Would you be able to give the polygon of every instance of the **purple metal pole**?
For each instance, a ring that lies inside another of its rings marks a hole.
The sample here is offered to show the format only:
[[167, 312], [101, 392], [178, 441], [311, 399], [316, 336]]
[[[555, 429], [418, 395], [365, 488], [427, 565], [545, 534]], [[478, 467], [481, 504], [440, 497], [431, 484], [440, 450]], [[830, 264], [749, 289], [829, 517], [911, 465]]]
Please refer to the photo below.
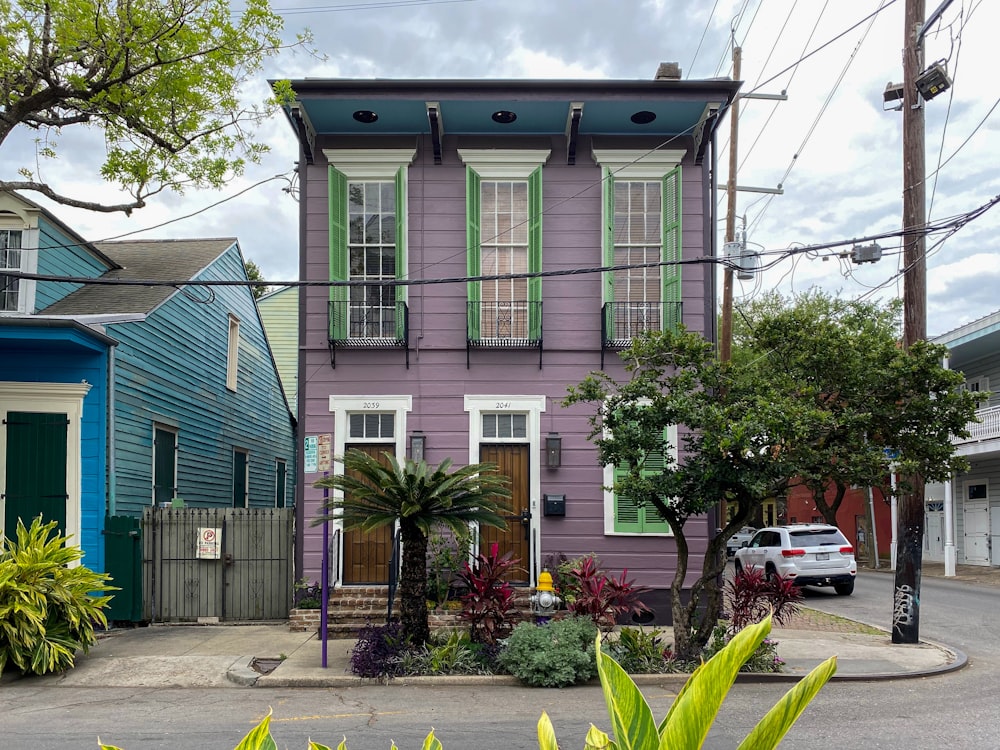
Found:
[[[321, 641], [321, 667], [328, 668], [328, 616], [329, 582], [329, 520], [323, 522], [323, 541], [321, 585], [320, 633]], [[324, 512], [326, 512], [326, 505], [328, 498], [328, 488], [323, 488]], [[324, 472], [324, 477], [328, 477], [328, 472]]]

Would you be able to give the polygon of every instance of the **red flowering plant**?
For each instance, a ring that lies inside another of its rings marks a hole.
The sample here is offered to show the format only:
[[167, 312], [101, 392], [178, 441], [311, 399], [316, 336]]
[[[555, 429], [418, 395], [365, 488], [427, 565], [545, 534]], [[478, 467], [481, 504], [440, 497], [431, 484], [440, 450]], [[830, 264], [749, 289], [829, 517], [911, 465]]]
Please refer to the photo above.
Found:
[[514, 589], [505, 578], [520, 562], [511, 551], [499, 556], [498, 546], [495, 542], [490, 546], [489, 555], [477, 554], [473, 564], [464, 563], [458, 575], [466, 590], [461, 598], [463, 606], [461, 617], [469, 622], [472, 641], [491, 645], [508, 636], [519, 618], [514, 605]]
[[619, 617], [626, 614], [638, 616], [649, 613], [649, 608], [639, 600], [640, 595], [651, 590], [647, 587], [635, 585], [634, 580], [627, 580], [627, 569], [623, 570], [617, 579], [604, 573], [599, 567], [599, 560], [592, 555], [580, 559], [577, 565], [571, 568], [567, 573], [574, 580], [575, 599], [567, 605], [569, 610], [576, 615], [590, 617], [602, 632], [607, 633], [613, 629]]

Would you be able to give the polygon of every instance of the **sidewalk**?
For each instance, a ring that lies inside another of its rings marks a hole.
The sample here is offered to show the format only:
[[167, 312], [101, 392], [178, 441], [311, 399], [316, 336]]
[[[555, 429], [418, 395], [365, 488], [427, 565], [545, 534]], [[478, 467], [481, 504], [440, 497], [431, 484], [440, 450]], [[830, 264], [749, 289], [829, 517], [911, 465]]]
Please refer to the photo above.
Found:
[[[314, 633], [290, 632], [285, 624], [257, 625], [160, 625], [111, 631], [102, 637], [89, 654], [78, 657], [77, 666], [65, 674], [27, 679], [67, 686], [150, 687], [337, 687], [373, 684], [349, 674], [349, 656], [355, 640], [331, 640], [327, 642], [327, 668], [322, 668], [322, 644]], [[785, 672], [777, 674], [742, 674], [738, 681], [795, 681], [831, 655], [839, 657], [835, 680], [882, 680], [927, 676], [962, 668], [966, 663], [965, 655], [944, 645], [924, 642], [912, 645], [895, 645], [884, 631], [805, 607], [787, 627], [773, 629], [771, 637], [778, 642], [778, 654], [785, 662]], [[392, 684], [519, 684], [512, 676], [399, 677]], [[948, 580], [1000, 586], [1000, 568], [984, 568], [958, 565], [957, 576]], [[636, 683], [681, 686], [688, 675], [638, 675]], [[944, 564], [929, 562], [923, 564], [923, 577], [944, 577]], [[4, 685], [14, 676], [4, 675]]]

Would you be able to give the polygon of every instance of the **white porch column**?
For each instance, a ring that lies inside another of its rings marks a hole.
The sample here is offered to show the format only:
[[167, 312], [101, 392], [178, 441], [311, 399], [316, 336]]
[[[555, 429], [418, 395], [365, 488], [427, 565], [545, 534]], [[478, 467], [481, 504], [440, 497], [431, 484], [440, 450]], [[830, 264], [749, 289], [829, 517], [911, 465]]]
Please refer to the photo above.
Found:
[[896, 492], [897, 483], [895, 470], [893, 469], [890, 476], [892, 493], [891, 494], [891, 527], [892, 533], [890, 545], [890, 569], [896, 571], [897, 549], [898, 521], [898, 502]]
[[944, 559], [946, 577], [954, 577], [956, 573], [957, 551], [955, 545], [954, 533], [955, 525], [953, 494], [954, 478], [949, 476], [944, 485], [944, 510], [945, 532]]

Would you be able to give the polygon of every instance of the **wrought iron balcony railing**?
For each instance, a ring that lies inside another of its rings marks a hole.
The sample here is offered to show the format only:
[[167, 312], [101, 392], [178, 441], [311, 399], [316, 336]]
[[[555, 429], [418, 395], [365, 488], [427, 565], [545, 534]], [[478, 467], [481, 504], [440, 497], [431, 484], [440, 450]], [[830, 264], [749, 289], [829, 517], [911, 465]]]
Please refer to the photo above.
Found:
[[542, 364], [542, 301], [471, 301], [467, 303], [467, 368], [469, 364], [469, 352], [474, 348], [537, 348], [539, 352], [539, 368]]
[[402, 348], [406, 350], [406, 365], [409, 366], [409, 345], [408, 309], [405, 302], [399, 301], [387, 304], [377, 304], [342, 300], [329, 302], [328, 335], [332, 366], [336, 367], [336, 350], [347, 348], [367, 348], [371, 349]]
[[604, 352], [608, 350], [619, 350], [629, 346], [633, 338], [647, 331], [676, 330], [682, 321], [682, 302], [608, 302], [603, 305], [601, 317], [602, 325], [602, 345], [601, 366], [604, 367]]

